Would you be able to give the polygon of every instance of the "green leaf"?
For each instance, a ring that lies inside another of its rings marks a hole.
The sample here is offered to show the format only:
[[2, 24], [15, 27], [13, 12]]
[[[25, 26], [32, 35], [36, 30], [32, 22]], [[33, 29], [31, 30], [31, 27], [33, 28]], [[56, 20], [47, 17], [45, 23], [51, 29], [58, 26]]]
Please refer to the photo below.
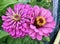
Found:
[[50, 42], [50, 37], [43, 37], [43, 40], [47, 42]]
[[8, 7], [13, 7], [14, 5], [15, 4], [19, 1], [15, 0], [11, 1], [13, 0], [6, 1], [8, 0], [0, 0], [0, 18], [3, 14], [4, 16]]
[[42, 41], [40, 41], [40, 44], [44, 44], [44, 42]]
[[9, 35], [9, 34], [4, 31], [0, 30], [0, 38], [2, 38]]
[[33, 40], [29, 37], [27, 36], [23, 38], [16, 38], [16, 39], [9, 36], [7, 39], [7, 44], [37, 44], [37, 40]]
[[14, 38], [9, 36], [7, 39], [7, 44], [22, 44], [23, 42], [22, 43], [22, 38]]
[[0, 0], [0, 11], [1, 11], [6, 7], [9, 5], [17, 3], [17, 0]]
[[36, 5], [41, 6], [45, 8], [48, 8], [52, 7], [51, 2], [48, 2], [45, 0], [36, 1], [38, 0], [32, 0], [29, 2], [32, 6]]
[[18, 39], [14, 39], [14, 43], [11, 44], [22, 44], [21, 39], [22, 38], [16, 38]]
[[36, 2], [36, 0], [30, 0], [30, 2]]
[[12, 37], [8, 36], [7, 40], [7, 44], [13, 44], [14, 40]]
[[1, 16], [0, 19], [0, 28], [1, 30], [2, 21]]
[[29, 44], [31, 42], [31, 38], [27, 36], [23, 38], [22, 41], [23, 43], [21, 44]]
[[0, 44], [5, 44], [8, 36], [5, 37], [1, 38], [0, 39]]

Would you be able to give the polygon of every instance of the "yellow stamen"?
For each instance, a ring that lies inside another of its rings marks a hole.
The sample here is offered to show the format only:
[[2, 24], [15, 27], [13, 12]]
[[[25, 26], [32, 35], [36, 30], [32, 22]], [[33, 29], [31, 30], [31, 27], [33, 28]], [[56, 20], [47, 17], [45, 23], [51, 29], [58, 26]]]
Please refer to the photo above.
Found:
[[21, 16], [17, 14], [15, 14], [15, 16], [14, 14], [12, 18], [16, 21], [19, 21]]
[[44, 17], [40, 16], [36, 18], [37, 24], [37, 25], [42, 26], [46, 24], [46, 19]]

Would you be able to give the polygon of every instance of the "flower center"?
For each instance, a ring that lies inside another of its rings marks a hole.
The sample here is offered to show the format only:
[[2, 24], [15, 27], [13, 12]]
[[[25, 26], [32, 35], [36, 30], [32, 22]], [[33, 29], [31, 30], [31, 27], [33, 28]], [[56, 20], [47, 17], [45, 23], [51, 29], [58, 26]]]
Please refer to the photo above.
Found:
[[33, 25], [37, 26], [35, 27], [38, 28], [39, 28], [45, 25], [46, 23], [46, 19], [44, 17], [40, 16], [36, 18], [35, 21]]
[[15, 21], [19, 21], [21, 16], [17, 14], [15, 14], [14, 16], [13, 14], [13, 18]]
[[46, 23], [46, 19], [44, 17], [40, 16], [36, 18], [36, 21], [37, 25], [42, 26], [44, 26]]

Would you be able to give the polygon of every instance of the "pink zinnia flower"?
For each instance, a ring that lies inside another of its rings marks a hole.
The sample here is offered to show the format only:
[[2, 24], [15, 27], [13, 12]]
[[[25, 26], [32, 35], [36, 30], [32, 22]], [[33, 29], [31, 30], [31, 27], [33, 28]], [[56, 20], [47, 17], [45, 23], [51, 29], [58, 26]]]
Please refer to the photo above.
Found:
[[26, 4], [26, 5], [21, 4], [17, 4], [15, 5], [14, 6], [14, 10], [9, 7], [7, 10], [6, 15], [3, 15], [2, 18], [3, 22], [4, 21], [2, 26], [5, 31], [9, 33], [9, 34], [15, 38], [20, 37], [24, 37], [26, 34], [26, 32], [29, 32], [25, 29], [27, 24], [26, 25], [26, 21], [28, 21], [26, 17], [27, 16], [31, 13], [28, 11], [31, 11], [32, 7], [30, 5]]
[[[29, 27], [29, 35], [32, 39], [38, 39], [38, 40], [42, 40], [42, 38], [43, 36], [48, 37], [50, 35], [50, 33], [52, 33], [55, 27], [56, 24], [55, 24], [55, 21], [54, 21], [53, 17], [50, 11], [48, 9], [45, 9], [41, 7], [40, 9], [38, 6], [35, 6], [33, 7], [33, 12], [34, 12], [33, 18], [32, 17], [30, 18], [31, 19], [30, 25], [27, 26]], [[30, 15], [31, 16], [31, 15]], [[32, 18], [32, 19], [31, 18]], [[32, 23], [31, 23], [32, 22]]]

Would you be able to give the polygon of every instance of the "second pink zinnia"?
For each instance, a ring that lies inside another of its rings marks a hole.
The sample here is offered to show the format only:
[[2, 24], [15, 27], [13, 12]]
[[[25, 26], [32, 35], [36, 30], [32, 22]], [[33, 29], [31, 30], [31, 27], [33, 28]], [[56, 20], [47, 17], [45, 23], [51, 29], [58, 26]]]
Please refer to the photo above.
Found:
[[54, 29], [56, 24], [50, 11], [49, 10], [42, 7], [34, 6], [33, 9], [34, 15], [32, 20], [31, 18], [33, 17], [29, 18], [31, 19], [33, 23], [30, 22], [29, 29], [29, 36], [33, 39], [42, 40], [43, 36], [45, 37], [49, 37], [50, 35], [50, 33], [52, 33]]

